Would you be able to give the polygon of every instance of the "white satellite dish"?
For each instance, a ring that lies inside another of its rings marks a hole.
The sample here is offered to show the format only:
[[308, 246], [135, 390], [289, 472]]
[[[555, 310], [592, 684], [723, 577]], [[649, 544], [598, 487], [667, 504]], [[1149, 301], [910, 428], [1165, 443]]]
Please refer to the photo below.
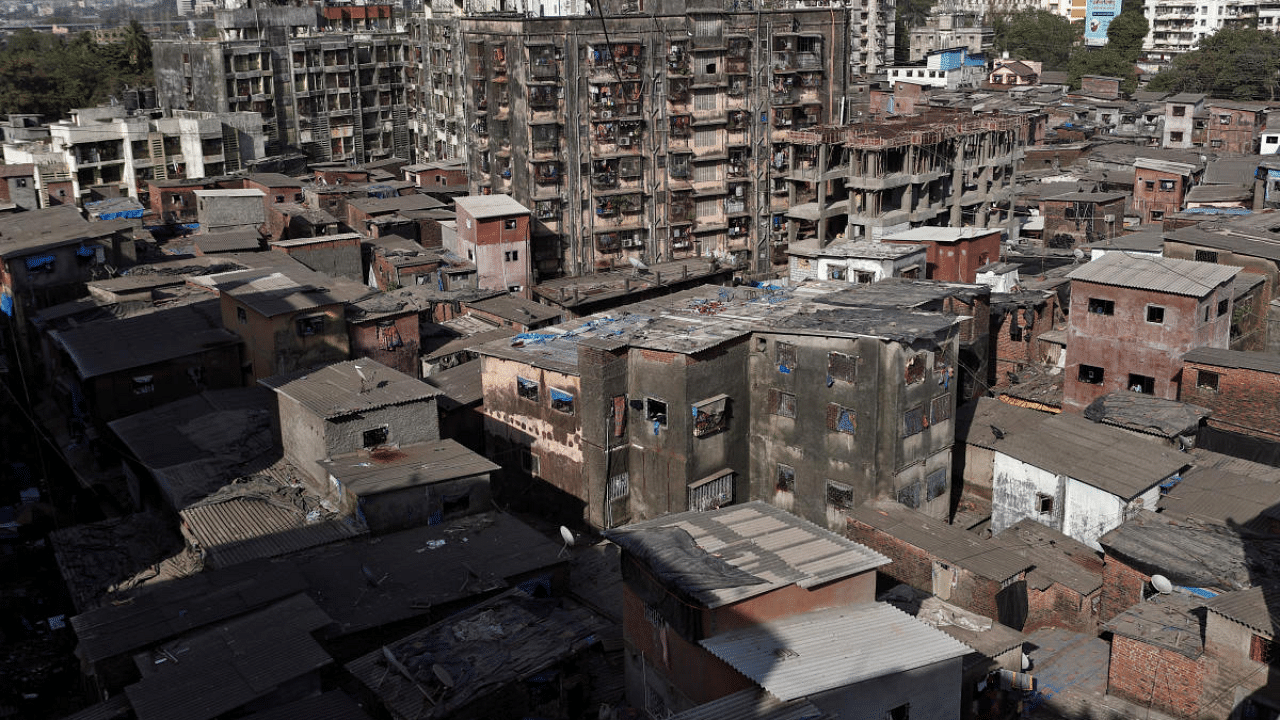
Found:
[[574, 546], [575, 542], [575, 538], [571, 530], [565, 526], [561, 525], [560, 528], [560, 533], [564, 543], [562, 549], [558, 555], [560, 557], [568, 553], [568, 548]]
[[355, 371], [362, 381], [366, 381], [367, 379], [366, 375], [364, 374], [362, 366], [358, 365], [352, 365]]
[[450, 688], [454, 687], [454, 681], [451, 676], [445, 668], [439, 664], [432, 664], [432, 672], [443, 687]]
[[633, 268], [640, 271], [649, 270], [648, 266], [642, 261], [638, 258], [634, 257], [628, 257], [628, 261]]
[[1155, 590], [1162, 594], [1168, 594], [1172, 592], [1173, 586], [1169, 579], [1159, 574], [1151, 576], [1151, 584]]
[[1080, 248], [1075, 248], [1073, 251], [1073, 256], [1077, 262], [1083, 260], [1084, 256], [1084, 251]]

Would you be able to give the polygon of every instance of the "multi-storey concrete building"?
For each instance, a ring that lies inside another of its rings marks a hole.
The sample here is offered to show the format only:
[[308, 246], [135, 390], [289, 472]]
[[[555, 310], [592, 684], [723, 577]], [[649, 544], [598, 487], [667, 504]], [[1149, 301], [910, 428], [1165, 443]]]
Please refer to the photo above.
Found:
[[305, 150], [312, 160], [352, 160], [360, 162], [396, 155], [407, 158], [410, 152], [406, 74], [411, 58], [409, 37], [396, 26], [390, 5], [318, 6], [298, 7], [254, 7], [220, 11], [216, 16], [218, 39], [158, 39], [152, 42], [159, 99], [163, 108], [215, 111], [254, 111], [262, 114], [271, 153], [289, 145]]
[[1258, 0], [1144, 0], [1144, 13], [1149, 23], [1149, 32], [1143, 44], [1147, 62], [1156, 66], [1168, 63], [1173, 57], [1191, 50], [1205, 37], [1213, 34], [1226, 25], [1257, 26], [1274, 31], [1277, 27], [1272, 23], [1277, 13], [1274, 9], [1260, 17]]
[[407, 94], [414, 159], [420, 162], [461, 158], [464, 154], [468, 123], [464, 114], [461, 51], [458, 32], [458, 17], [450, 0], [437, 0], [426, 4], [424, 16], [410, 19], [408, 28], [412, 45], [413, 60]]
[[773, 230], [790, 242], [815, 238], [821, 247], [842, 236], [848, 239], [877, 239], [886, 234], [924, 224], [942, 224], [952, 226], [1002, 227], [1009, 222], [1014, 168], [1033, 127], [1031, 116], [1006, 114], [981, 115], [946, 109], [931, 109], [918, 116], [880, 118], [843, 127], [823, 127], [785, 133], [785, 142], [775, 145], [771, 191], [775, 219]]
[[36, 179], [42, 206], [57, 204], [50, 196], [52, 183], [69, 181], [72, 191], [65, 202], [83, 202], [93, 192], [110, 197], [125, 195], [146, 197], [148, 181], [217, 176], [237, 170], [264, 156], [265, 140], [260, 115], [249, 112], [204, 112], [176, 111], [173, 117], [153, 118], [144, 114], [129, 114], [122, 105], [73, 110], [69, 119], [49, 124], [50, 143], [6, 143], [4, 147], [5, 163], [31, 163], [41, 167]]
[[471, 123], [468, 157], [473, 194], [506, 193], [533, 210], [536, 269], [542, 274], [589, 272], [625, 255], [658, 260], [712, 254], [768, 266], [773, 228], [786, 204], [770, 195], [769, 160], [788, 130], [839, 122], [855, 78], [875, 69], [892, 50], [892, 3], [871, 1], [861, 10], [845, 7], [783, 7], [783, 3], [699, 4], [675, 0], [640, 9], [638, 2], [604, 9], [604, 17], [516, 17], [494, 14], [471, 15], [458, 20], [463, 47], [466, 116]]

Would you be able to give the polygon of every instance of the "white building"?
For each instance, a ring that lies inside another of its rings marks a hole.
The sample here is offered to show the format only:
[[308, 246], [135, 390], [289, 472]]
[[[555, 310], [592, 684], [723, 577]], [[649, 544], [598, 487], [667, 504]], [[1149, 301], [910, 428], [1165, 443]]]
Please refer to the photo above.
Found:
[[886, 71], [891, 87], [896, 87], [897, 82], [904, 82], [931, 87], [942, 88], [949, 91], [978, 87], [985, 81], [987, 74], [985, 60], [979, 55], [970, 54], [964, 46], [929, 52], [923, 62], [887, 65]]
[[1078, 415], [1064, 414], [1046, 420], [1031, 432], [1011, 433], [994, 443], [992, 483], [992, 531], [998, 533], [1028, 517], [1101, 551], [1098, 539], [1142, 509], [1156, 510], [1161, 486], [1188, 467], [1188, 456], [1160, 441], [1142, 438], [1119, 428], [1092, 422]]
[[834, 243], [819, 248], [816, 241], [792, 244], [787, 251], [789, 258], [790, 279], [794, 284], [809, 279], [844, 281], [855, 284], [868, 284], [890, 277], [924, 278], [927, 250], [921, 245], [859, 241]]
[[1280, 5], [1271, 6], [1264, 13], [1260, 13], [1258, 0], [1144, 0], [1144, 12], [1149, 24], [1149, 31], [1143, 45], [1149, 61], [1165, 62], [1196, 47], [1201, 39], [1214, 33], [1228, 22], [1237, 22], [1273, 31], [1279, 28]]

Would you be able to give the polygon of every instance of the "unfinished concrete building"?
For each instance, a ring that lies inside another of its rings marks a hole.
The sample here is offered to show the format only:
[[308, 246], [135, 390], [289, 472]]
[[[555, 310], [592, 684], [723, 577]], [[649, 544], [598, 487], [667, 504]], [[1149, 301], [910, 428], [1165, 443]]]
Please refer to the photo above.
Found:
[[289, 146], [305, 150], [311, 160], [367, 161], [396, 155], [407, 158], [410, 149], [406, 95], [406, 68], [411, 60], [409, 37], [395, 28], [390, 5], [316, 6], [297, 7], [273, 6], [217, 11], [218, 39], [155, 39], [153, 46], [159, 101], [165, 109], [191, 109], [215, 112], [250, 111], [262, 113], [270, 154]]
[[837, 239], [876, 240], [889, 233], [921, 225], [1004, 227], [1010, 222], [1014, 169], [1034, 123], [1029, 115], [997, 113], [979, 115], [950, 109], [928, 109], [921, 115], [880, 117], [847, 125], [792, 129], [774, 143], [771, 158], [771, 202], [785, 220], [773, 220], [780, 243], [815, 240], [820, 247]]
[[839, 121], [854, 78], [873, 69], [891, 49], [892, 3], [870, 1], [861, 14], [856, 7], [787, 7], [792, 3], [739, 1], [711, 7], [682, 0], [664, 0], [642, 8], [636, 1], [603, 8], [604, 16], [544, 17], [473, 15], [459, 19], [464, 59], [466, 117], [473, 123], [467, 148], [473, 194], [506, 193], [534, 211], [535, 267], [542, 274], [584, 274], [625, 256], [661, 260], [711, 254], [768, 267], [776, 220], [786, 205], [772, 197], [766, 169], [772, 146], [789, 130]]

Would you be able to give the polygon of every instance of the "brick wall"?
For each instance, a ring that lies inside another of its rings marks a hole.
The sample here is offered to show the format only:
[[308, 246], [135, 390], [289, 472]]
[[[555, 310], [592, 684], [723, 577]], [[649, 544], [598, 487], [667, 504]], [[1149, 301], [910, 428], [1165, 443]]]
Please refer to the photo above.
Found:
[[1026, 623], [1022, 630], [1027, 633], [1040, 628], [1053, 627], [1062, 628], [1081, 633], [1094, 634], [1096, 630], [1096, 614], [1100, 606], [1101, 590], [1087, 596], [1082, 595], [1058, 583], [1054, 583], [1043, 590], [1038, 590], [1028, 587], [1028, 614]]
[[1102, 598], [1098, 622], [1106, 622], [1133, 605], [1142, 601], [1142, 590], [1149, 577], [1108, 554], [1104, 559]]
[[1146, 707], [1182, 718], [1195, 718], [1199, 715], [1201, 698], [1205, 677], [1204, 663], [1166, 649], [1118, 635], [1113, 637], [1108, 676], [1108, 692]]
[[[1187, 363], [1183, 369], [1179, 400], [1211, 409], [1213, 414], [1206, 420], [1209, 426], [1271, 440], [1280, 440], [1280, 375], [1261, 372], [1244, 368], [1230, 368], [1197, 363]], [[1200, 372], [1217, 373], [1217, 390], [1199, 386]]]

